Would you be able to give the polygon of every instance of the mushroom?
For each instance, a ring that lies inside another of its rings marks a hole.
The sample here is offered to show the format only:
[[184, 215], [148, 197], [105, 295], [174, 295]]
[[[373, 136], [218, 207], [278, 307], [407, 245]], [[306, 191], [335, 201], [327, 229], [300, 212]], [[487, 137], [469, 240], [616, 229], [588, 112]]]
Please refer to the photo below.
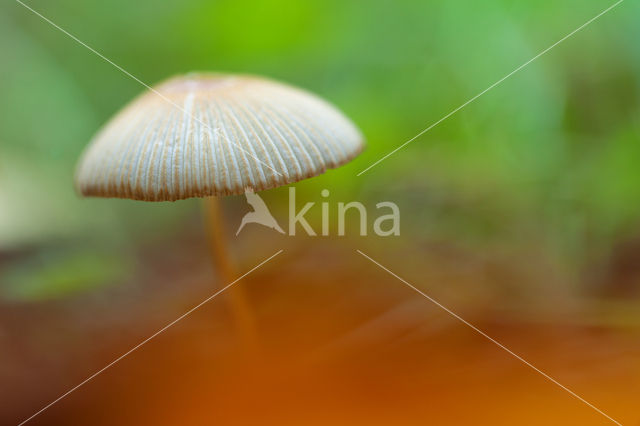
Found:
[[[83, 153], [76, 171], [75, 186], [82, 196], [124, 198], [147, 201], [173, 201], [194, 197], [205, 198], [210, 241], [215, 266], [222, 279], [229, 282], [234, 274], [226, 248], [222, 212], [217, 197], [270, 189], [322, 174], [328, 169], [343, 165], [355, 157], [363, 149], [363, 138], [358, 129], [336, 108], [309, 92], [264, 78], [255, 76], [208, 73], [193, 73], [169, 79], [136, 98], [101, 129]], [[251, 315], [239, 286], [230, 291], [232, 310], [242, 330], [252, 330]]]

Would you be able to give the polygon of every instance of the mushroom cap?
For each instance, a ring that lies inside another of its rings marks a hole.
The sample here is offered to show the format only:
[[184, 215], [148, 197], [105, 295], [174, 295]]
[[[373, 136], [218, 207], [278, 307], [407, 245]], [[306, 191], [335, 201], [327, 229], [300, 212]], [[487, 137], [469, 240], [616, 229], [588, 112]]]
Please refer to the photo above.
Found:
[[321, 174], [330, 168], [335, 168], [353, 159], [363, 148], [363, 137], [355, 125], [333, 106], [313, 94], [291, 86], [254, 76], [219, 74], [189, 74], [169, 79], [136, 98], [102, 128], [87, 147], [78, 164], [75, 180], [76, 187], [83, 196], [112, 197], [151, 201], [171, 201], [193, 197], [240, 194], [249, 188], [259, 191], [284, 185]]

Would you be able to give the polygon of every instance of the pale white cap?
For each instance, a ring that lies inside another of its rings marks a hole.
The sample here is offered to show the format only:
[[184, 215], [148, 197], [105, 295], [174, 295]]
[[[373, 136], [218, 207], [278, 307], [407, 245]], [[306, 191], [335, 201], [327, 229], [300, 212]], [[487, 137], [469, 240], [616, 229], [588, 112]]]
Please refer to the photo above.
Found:
[[330, 168], [335, 168], [351, 160], [363, 149], [363, 137], [355, 125], [333, 106], [309, 92], [263, 78], [253, 76], [214, 74], [190, 74], [172, 78], [139, 96], [103, 127], [90, 143], [79, 162], [75, 180], [78, 191], [85, 196], [128, 198], [149, 201], [162, 201], [218, 195], [242, 194], [248, 188], [258, 191], [276, 187], [318, 175]]

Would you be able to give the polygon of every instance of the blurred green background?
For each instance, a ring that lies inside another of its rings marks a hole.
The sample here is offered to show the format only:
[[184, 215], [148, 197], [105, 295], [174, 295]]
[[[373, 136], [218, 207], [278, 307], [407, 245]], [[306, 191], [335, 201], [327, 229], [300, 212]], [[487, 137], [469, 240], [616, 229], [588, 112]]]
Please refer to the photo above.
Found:
[[[638, 293], [640, 270], [640, 126], [640, 5], [636, 2], [625, 2], [359, 178], [356, 174], [610, 5], [604, 1], [410, 1], [147, 1], [76, 2], [31, 0], [27, 4], [145, 82], [153, 84], [172, 75], [197, 70], [261, 74], [306, 88], [332, 101], [357, 123], [367, 138], [368, 148], [354, 163], [298, 186], [316, 200], [321, 188], [330, 188], [336, 200], [392, 200], [402, 206], [402, 243], [412, 247], [439, 242], [473, 253], [501, 252], [523, 264], [562, 270], [562, 284], [578, 291], [626, 295]], [[144, 88], [16, 2], [7, 1], [0, 6], [0, 274], [3, 298], [25, 300], [55, 297], [121, 280], [135, 268], [135, 249], [140, 243], [179, 234], [183, 223], [199, 218], [197, 199], [162, 205], [118, 200], [81, 200], [74, 192], [72, 182], [76, 159], [98, 128]], [[596, 278], [618, 273], [623, 268], [622, 284]], [[287, 193], [277, 189], [265, 197], [283, 200]], [[244, 207], [240, 200], [235, 207], [240, 215]]]

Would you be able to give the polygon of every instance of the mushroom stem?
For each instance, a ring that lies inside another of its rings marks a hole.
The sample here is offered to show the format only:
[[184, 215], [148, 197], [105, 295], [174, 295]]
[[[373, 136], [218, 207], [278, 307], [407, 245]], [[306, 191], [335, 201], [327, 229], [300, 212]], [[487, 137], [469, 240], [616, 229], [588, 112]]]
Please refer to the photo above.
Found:
[[[228, 243], [225, 234], [225, 221], [219, 198], [211, 196], [204, 199], [209, 244], [210, 246], [213, 265], [222, 281], [222, 286], [225, 286], [237, 279], [235, 268], [228, 253]], [[243, 287], [240, 285], [233, 285], [226, 290], [230, 306], [231, 311], [237, 326], [239, 335], [246, 347], [255, 345], [256, 337], [255, 325], [250, 306]]]

